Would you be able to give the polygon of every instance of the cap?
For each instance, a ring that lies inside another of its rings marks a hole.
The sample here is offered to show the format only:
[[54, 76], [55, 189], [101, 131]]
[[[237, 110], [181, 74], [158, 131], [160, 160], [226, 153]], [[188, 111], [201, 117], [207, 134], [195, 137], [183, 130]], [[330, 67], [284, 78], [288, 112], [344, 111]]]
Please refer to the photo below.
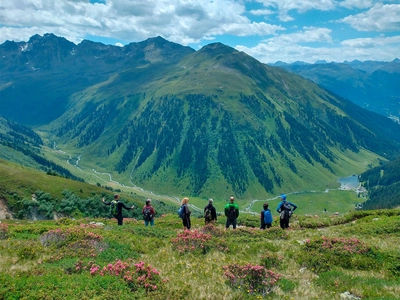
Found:
[[286, 200], [286, 195], [285, 194], [281, 194], [280, 197], [282, 200]]
[[208, 201], [210, 202], [208, 203], [213, 203], [213, 199], [211, 198], [210, 197]]

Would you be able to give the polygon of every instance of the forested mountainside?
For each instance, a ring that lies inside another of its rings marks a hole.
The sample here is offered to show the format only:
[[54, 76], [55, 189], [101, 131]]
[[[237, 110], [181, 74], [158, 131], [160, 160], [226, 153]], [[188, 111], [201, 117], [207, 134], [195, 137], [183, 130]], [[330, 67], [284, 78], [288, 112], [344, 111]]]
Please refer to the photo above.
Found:
[[25, 165], [35, 167], [51, 174], [62, 176], [76, 180], [82, 181], [84, 180], [75, 175], [65, 168], [46, 158], [42, 153], [41, 147], [43, 146], [43, 142], [40, 136], [35, 131], [28, 127], [19, 124], [0, 116], [0, 158], [16, 162]]
[[400, 158], [397, 158], [396, 160], [384, 163], [361, 174], [360, 179], [368, 190], [369, 199], [363, 205], [363, 209], [373, 209], [392, 208], [400, 206]]

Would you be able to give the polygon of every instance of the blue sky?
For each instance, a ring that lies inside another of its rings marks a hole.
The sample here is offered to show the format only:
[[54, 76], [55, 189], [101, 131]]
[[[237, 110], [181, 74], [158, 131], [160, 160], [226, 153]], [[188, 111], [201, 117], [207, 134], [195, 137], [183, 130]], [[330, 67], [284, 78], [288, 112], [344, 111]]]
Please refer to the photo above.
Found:
[[320, 60], [342, 62], [346, 60], [372, 60], [389, 61], [400, 57], [400, 0], [240, 0], [99, 0], [0, 0], [0, 44], [7, 40], [26, 41], [34, 34], [54, 33], [78, 44], [84, 39], [120, 46], [135, 42], [139, 42], [151, 37], [160, 36], [170, 41], [189, 46], [197, 50], [210, 43], [220, 42], [245, 52], [264, 63], [304, 61], [311, 63]]

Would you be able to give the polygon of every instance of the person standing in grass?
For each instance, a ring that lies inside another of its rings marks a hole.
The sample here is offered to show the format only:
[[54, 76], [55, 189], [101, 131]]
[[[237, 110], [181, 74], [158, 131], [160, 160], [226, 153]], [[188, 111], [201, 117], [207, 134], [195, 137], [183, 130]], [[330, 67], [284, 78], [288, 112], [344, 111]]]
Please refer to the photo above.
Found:
[[270, 228], [273, 220], [272, 214], [269, 208], [268, 209], [269, 205], [270, 204], [266, 203], [263, 205], [263, 209], [261, 212], [261, 224], [260, 229]]
[[145, 226], [148, 226], [149, 224], [152, 226], [154, 226], [154, 221], [155, 211], [153, 207], [151, 205], [151, 199], [147, 199], [146, 202], [146, 203], [142, 210], [144, 221]]
[[211, 197], [208, 202], [208, 205], [204, 208], [204, 212], [205, 224], [214, 223], [217, 221], [217, 216], [215, 207], [213, 205], [213, 200]]
[[189, 198], [185, 197], [184, 199], [183, 197], [182, 203], [183, 209], [183, 213], [182, 217], [183, 225], [184, 229], [190, 230], [191, 226], [191, 222], [190, 217], [191, 211], [190, 211], [188, 206]]
[[[281, 201], [278, 206], [276, 211], [279, 213], [280, 213], [280, 226], [283, 230], [284, 229], [289, 227], [289, 220], [292, 214], [292, 210], [293, 212], [297, 207], [296, 205], [290, 202], [286, 201], [286, 195], [284, 194], [280, 195]], [[293, 210], [292, 208], [293, 206]]]
[[239, 208], [237, 204], [235, 203], [234, 202], [234, 197], [230, 197], [230, 203], [226, 204], [225, 208], [224, 209], [225, 216], [227, 217], [226, 224], [226, 228], [227, 230], [230, 226], [231, 224], [233, 227], [233, 229], [236, 229], [237, 221], [237, 219], [239, 215]]
[[115, 193], [114, 198], [111, 202], [105, 202], [105, 198], [102, 198], [103, 205], [104, 204], [110, 206], [111, 206], [111, 213], [116, 220], [117, 218], [118, 225], [123, 225], [123, 219], [122, 212], [122, 208], [129, 210], [134, 209], [134, 205], [133, 205], [130, 207], [125, 206], [125, 204], [119, 201], [120, 195]]

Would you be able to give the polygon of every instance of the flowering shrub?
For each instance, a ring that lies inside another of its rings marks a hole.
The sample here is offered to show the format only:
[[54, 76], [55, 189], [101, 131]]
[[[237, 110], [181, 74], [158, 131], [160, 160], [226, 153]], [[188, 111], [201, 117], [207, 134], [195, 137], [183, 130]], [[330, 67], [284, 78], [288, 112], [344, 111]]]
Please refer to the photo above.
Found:
[[337, 254], [353, 254], [351, 253], [365, 254], [372, 250], [368, 246], [356, 238], [348, 238], [350, 239], [342, 238], [330, 238], [323, 236], [313, 241], [307, 240], [305, 241], [306, 250], [315, 249], [321, 249], [322, 251], [326, 251], [333, 252]]
[[191, 231], [186, 229], [183, 233], [179, 233], [176, 238], [172, 238], [172, 243], [173, 247], [181, 253], [199, 251], [203, 253], [206, 253], [210, 247], [209, 241], [210, 241], [212, 237], [210, 234], [206, 234], [196, 230]]
[[324, 236], [313, 240], [306, 240], [303, 247], [305, 251], [300, 254], [300, 262], [305, 265], [312, 268], [315, 271], [325, 271], [331, 269], [331, 267], [335, 265], [347, 268], [367, 269], [376, 266], [377, 262], [373, 259], [377, 256], [373, 249], [361, 241], [355, 238], [329, 238]]
[[224, 230], [223, 230], [219, 227], [215, 226], [215, 225], [210, 223], [204, 226], [203, 225], [202, 232], [204, 232], [202, 233], [209, 234], [216, 237], [220, 237], [224, 236]]
[[0, 239], [6, 239], [8, 236], [8, 224], [2, 223], [0, 223]]
[[141, 261], [135, 264], [130, 259], [127, 263], [120, 260], [118, 260], [113, 264], [110, 263], [103, 267], [97, 265], [90, 262], [87, 267], [83, 265], [82, 261], [78, 261], [75, 265], [75, 271], [80, 272], [83, 270], [88, 270], [92, 276], [113, 276], [122, 278], [130, 287], [134, 291], [139, 289], [143, 289], [147, 292], [151, 292], [157, 290], [162, 282], [161, 280], [160, 273], [154, 268], [152, 266]]
[[224, 275], [228, 280], [229, 284], [233, 287], [237, 288], [252, 294], [256, 293], [264, 295], [271, 292], [272, 288], [278, 281], [282, 276], [272, 271], [267, 269], [263, 266], [247, 264], [242, 266], [237, 264], [231, 264], [233, 265], [224, 266]]

